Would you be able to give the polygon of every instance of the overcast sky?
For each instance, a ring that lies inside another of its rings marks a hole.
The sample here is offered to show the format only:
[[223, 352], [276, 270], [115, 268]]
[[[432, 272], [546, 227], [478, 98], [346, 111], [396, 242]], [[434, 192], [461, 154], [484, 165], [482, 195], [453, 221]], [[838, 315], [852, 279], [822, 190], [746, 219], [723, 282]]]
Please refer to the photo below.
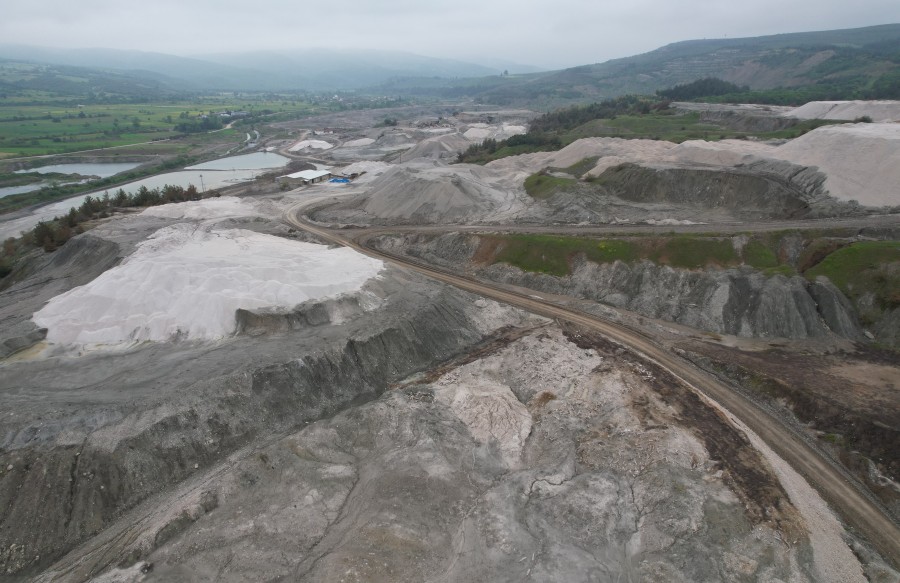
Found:
[[373, 48], [468, 60], [499, 59], [552, 68], [591, 63], [645, 52], [671, 42], [690, 39], [753, 36], [780, 33], [855, 27], [900, 22], [900, 1], [896, 0], [644, 0], [345, 0], [141, 0], [0, 0], [0, 42], [62, 47], [110, 47], [187, 55], [211, 52], [280, 49], [296, 47]]

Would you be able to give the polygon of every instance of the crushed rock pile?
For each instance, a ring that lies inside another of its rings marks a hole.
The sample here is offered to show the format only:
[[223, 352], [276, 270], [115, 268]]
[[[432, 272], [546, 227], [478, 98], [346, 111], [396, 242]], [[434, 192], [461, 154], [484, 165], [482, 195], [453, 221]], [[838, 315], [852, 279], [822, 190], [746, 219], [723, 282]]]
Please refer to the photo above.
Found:
[[288, 151], [295, 152], [309, 150], [327, 150], [334, 147], [331, 143], [321, 140], [302, 140], [293, 145]]
[[476, 123], [470, 125], [463, 134], [465, 138], [473, 142], [480, 142], [486, 139], [491, 139], [502, 140], [517, 135], [524, 134], [528, 129], [522, 125], [509, 124], [491, 125], [483, 123]]
[[237, 229], [224, 230], [198, 229], [195, 224], [181, 223], [160, 230], [137, 249], [124, 263], [105, 272], [89, 283], [54, 298], [34, 316], [35, 323], [47, 329], [49, 342], [68, 345], [116, 345], [144, 341], [167, 341], [173, 339], [214, 339], [234, 333], [236, 310], [265, 307], [290, 308], [312, 298], [326, 297], [357, 290], [384, 267], [382, 263], [346, 248], [335, 249]]
[[854, 120], [867, 115], [875, 122], [900, 121], [900, 101], [883, 100], [871, 101], [858, 101], [814, 101], [784, 113], [784, 117], [791, 117], [802, 119]]
[[855, 200], [865, 206], [891, 206], [900, 204], [900, 146], [900, 123], [860, 123], [821, 127], [782, 145], [740, 140], [724, 140], [720, 142], [688, 141], [681, 144], [650, 140], [630, 140], [618, 138], [587, 138], [579, 140], [558, 151], [527, 154], [498, 160], [485, 165], [490, 169], [532, 173], [546, 167], [565, 168], [586, 158], [600, 157], [588, 175], [598, 176], [610, 168], [626, 163], [654, 166], [671, 165], [730, 168], [766, 159], [780, 161], [803, 167], [815, 167], [826, 176], [825, 189], [831, 196], [841, 201]]
[[363, 210], [374, 216], [389, 218], [420, 219], [426, 222], [433, 222], [483, 216], [510, 206], [515, 198], [507, 189], [516, 186], [512, 184], [502, 185], [502, 177], [493, 172], [475, 167], [460, 169], [441, 167], [421, 167], [398, 167], [387, 172], [373, 185]]
[[525, 207], [527, 195], [521, 190], [521, 175], [497, 171], [479, 166], [462, 165], [450, 167], [421, 162], [392, 167], [371, 182], [364, 195], [347, 200], [314, 214], [315, 219], [332, 222], [374, 222], [394, 224], [413, 222], [424, 224], [458, 222], [473, 220], [502, 220], [511, 218]]
[[404, 160], [411, 160], [417, 158], [446, 159], [454, 159], [456, 155], [465, 150], [473, 143], [465, 137], [457, 133], [452, 133], [431, 137], [424, 140], [404, 154]]
[[868, 206], [900, 205], [900, 124], [884, 123], [860, 123], [821, 127], [777, 148], [773, 156], [797, 164], [808, 166], [816, 166], [827, 175], [825, 187], [832, 196], [842, 200], [857, 200], [860, 204]]

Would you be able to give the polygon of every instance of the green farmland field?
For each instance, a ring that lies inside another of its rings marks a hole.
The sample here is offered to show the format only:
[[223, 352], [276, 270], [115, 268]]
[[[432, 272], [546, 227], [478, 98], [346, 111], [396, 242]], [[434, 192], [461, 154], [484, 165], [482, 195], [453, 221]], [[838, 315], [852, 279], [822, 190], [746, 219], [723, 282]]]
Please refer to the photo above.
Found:
[[[18, 100], [0, 100], [0, 158], [21, 157], [64, 153], [143, 143], [170, 138], [179, 134], [175, 129], [176, 124], [206, 113], [233, 110], [260, 112], [265, 110], [281, 114], [291, 113], [300, 114], [314, 112], [314, 106], [303, 102], [261, 100], [249, 102], [233, 99], [215, 99], [169, 104], [145, 104], [29, 105], [23, 104]], [[245, 132], [236, 130], [222, 130], [237, 136]]]

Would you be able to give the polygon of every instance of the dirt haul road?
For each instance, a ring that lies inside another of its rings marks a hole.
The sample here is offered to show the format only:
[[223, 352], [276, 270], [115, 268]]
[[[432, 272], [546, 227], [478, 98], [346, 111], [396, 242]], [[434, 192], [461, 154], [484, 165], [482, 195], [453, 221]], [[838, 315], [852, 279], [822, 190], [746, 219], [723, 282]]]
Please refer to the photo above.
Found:
[[350, 239], [341, 233], [307, 221], [301, 215], [302, 210], [315, 201], [308, 201], [290, 209], [283, 215], [286, 223], [336, 244], [350, 247], [364, 254], [397, 264], [458, 288], [550, 318], [565, 320], [602, 334], [654, 362], [703, 396], [714, 401], [754, 432], [782, 458], [804, 477], [843, 518], [847, 523], [870, 541], [894, 568], [900, 567], [900, 528], [880, 506], [864, 493], [859, 486], [795, 433], [749, 400], [710, 375], [700, 371], [639, 332], [595, 316], [564, 308], [535, 296], [518, 293], [468, 277], [438, 269], [401, 257], [375, 250], [364, 245], [365, 237]]

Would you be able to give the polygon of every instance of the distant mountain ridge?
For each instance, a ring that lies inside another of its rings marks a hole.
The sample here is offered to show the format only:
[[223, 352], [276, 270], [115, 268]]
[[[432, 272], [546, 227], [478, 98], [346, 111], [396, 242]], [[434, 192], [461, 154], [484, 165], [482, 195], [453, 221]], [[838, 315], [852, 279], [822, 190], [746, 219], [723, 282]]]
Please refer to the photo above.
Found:
[[[594, 101], [626, 94], [646, 94], [711, 76], [754, 89], [790, 88], [816, 86], [857, 89], [879, 88], [880, 94], [900, 91], [900, 23], [852, 29], [784, 34], [747, 38], [690, 40], [673, 43], [644, 54], [550, 72], [532, 72], [532, 67], [495, 62], [490, 66], [400, 52], [308, 49], [217, 54], [182, 57], [157, 53], [103, 49], [58, 49], [0, 44], [0, 59], [45, 64], [45, 69], [24, 76], [13, 73], [0, 76], [0, 90], [11, 91], [24, 86], [74, 88], [70, 76], [52, 67], [79, 67], [78, 76], [122, 89], [123, 96], [141, 92], [153, 96], [189, 91], [269, 91], [302, 90], [315, 91], [352, 90], [389, 95], [416, 95], [446, 98], [468, 98], [500, 105], [516, 103], [548, 108], [576, 101]], [[130, 81], [135, 86], [131, 92], [125, 87]]]
[[[109, 72], [140, 77], [154, 76], [174, 89], [211, 90], [260, 90], [267, 91], [290, 90], [353, 90], [380, 84], [393, 77], [436, 77], [448, 79], [498, 75], [504, 70], [457, 60], [433, 58], [410, 53], [381, 51], [346, 51], [319, 49], [300, 49], [293, 51], [264, 51], [182, 57], [160, 53], [106, 49], [59, 49], [18, 45], [0, 45], [0, 59], [41, 64], [98, 69]], [[533, 71], [534, 67], [520, 66], [518, 72]], [[505, 67], [516, 70], [514, 65]]]
[[900, 82], [900, 23], [853, 29], [783, 34], [748, 38], [689, 40], [670, 44], [644, 54], [539, 74], [472, 80], [454, 84], [429, 82], [416, 85], [416, 80], [395, 81], [390, 89], [414, 94], [466, 96], [497, 104], [527, 101], [548, 104], [576, 101], [593, 101], [628, 94], [652, 94], [657, 90], [709, 77], [715, 77], [754, 89], [807, 86], [822, 83], [854, 83], [861, 87], [882, 80], [889, 84]]

